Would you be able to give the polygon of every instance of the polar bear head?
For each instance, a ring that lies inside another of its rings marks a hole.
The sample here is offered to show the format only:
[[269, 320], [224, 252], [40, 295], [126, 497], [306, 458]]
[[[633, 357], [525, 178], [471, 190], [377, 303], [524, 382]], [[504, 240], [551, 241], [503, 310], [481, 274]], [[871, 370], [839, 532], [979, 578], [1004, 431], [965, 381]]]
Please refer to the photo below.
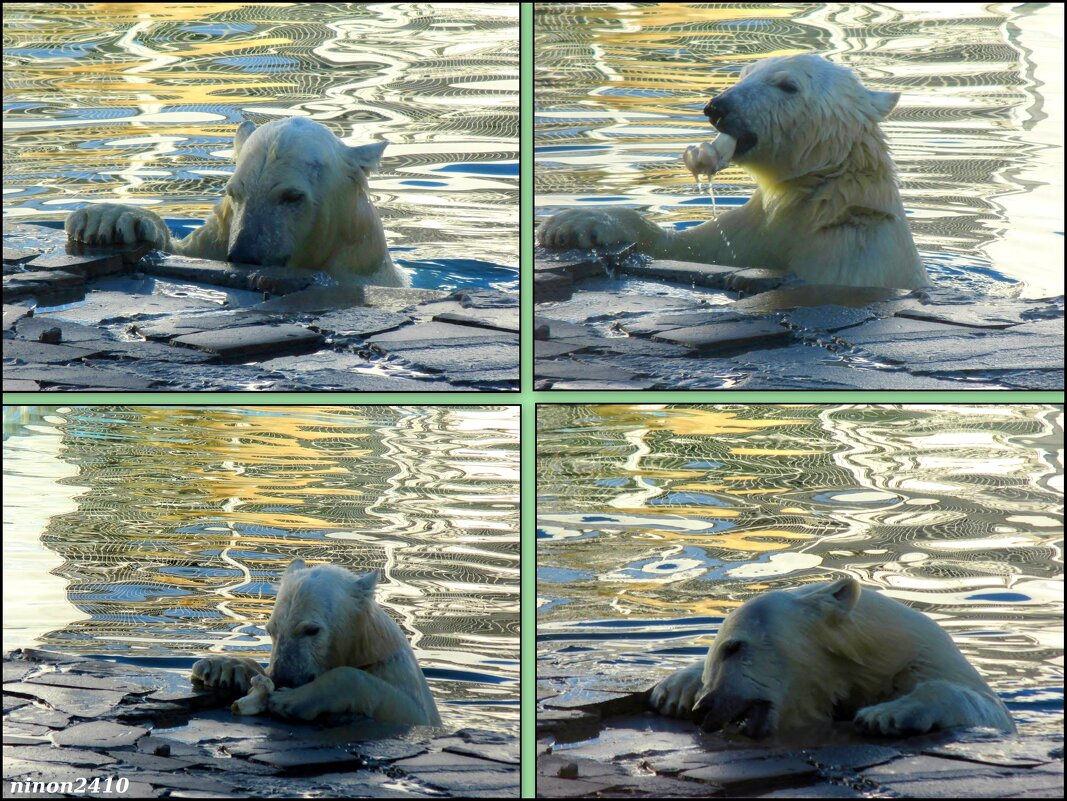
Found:
[[727, 617], [705, 660], [701, 691], [694, 706], [695, 717], [705, 731], [734, 727], [753, 739], [760, 739], [787, 727], [831, 720], [834, 706], [862, 677], [840, 676], [840, 665], [865, 661], [861, 653], [875, 633], [859, 631], [849, 616], [860, 597], [861, 587], [852, 577], [794, 590], [771, 591], [751, 599]]
[[896, 105], [900, 93], [872, 91], [863, 87], [850, 68], [833, 64], [817, 54], [766, 58], [746, 66], [740, 76], [740, 81], [708, 102], [703, 111], [715, 128], [737, 140], [733, 160], [765, 182], [778, 183], [832, 168], [853, 156], [856, 146], [872, 148], [871, 158], [886, 150], [878, 124]]
[[386, 142], [348, 147], [322, 124], [302, 117], [291, 117], [258, 127], [248, 120], [239, 125], [234, 142], [236, 169], [227, 184], [223, 202], [217, 213], [228, 228], [227, 261], [266, 266], [287, 265], [322, 270], [328, 257], [345, 248], [376, 237], [381, 225], [367, 195], [367, 175], [378, 168]]
[[274, 608], [266, 627], [273, 641], [269, 672], [275, 684], [281, 687], [297, 687], [308, 683], [332, 668], [341, 666], [364, 667], [382, 661], [408, 645], [403, 634], [373, 598], [378, 577], [377, 571], [360, 575], [334, 565], [319, 565], [308, 569], [302, 560], [294, 560], [283, 575]]

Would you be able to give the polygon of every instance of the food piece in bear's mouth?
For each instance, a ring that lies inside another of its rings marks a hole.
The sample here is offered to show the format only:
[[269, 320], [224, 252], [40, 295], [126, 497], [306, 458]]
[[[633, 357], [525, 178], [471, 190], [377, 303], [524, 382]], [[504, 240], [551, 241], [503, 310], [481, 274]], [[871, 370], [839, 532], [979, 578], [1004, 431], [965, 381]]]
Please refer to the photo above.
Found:
[[734, 154], [737, 142], [734, 138], [726, 134], [721, 134], [711, 143], [706, 142], [699, 145], [690, 145], [683, 154], [683, 161], [696, 180], [700, 180], [699, 175], [707, 175], [709, 179], [716, 173], [727, 167]]
[[243, 715], [257, 715], [267, 710], [268, 698], [275, 688], [271, 679], [265, 675], [256, 675], [251, 678], [251, 688], [248, 694], [234, 702], [231, 706], [231, 711], [236, 714]]

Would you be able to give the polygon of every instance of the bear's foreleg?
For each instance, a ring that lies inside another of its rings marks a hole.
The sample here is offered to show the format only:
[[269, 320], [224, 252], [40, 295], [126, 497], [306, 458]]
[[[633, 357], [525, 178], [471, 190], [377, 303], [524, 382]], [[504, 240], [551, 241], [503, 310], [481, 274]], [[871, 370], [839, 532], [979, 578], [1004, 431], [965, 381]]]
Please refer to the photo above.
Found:
[[204, 686], [233, 690], [236, 695], [245, 695], [251, 687], [251, 679], [257, 675], [265, 675], [265, 670], [252, 659], [242, 657], [214, 656], [199, 660], [192, 666], [191, 680]]
[[942, 680], [920, 682], [911, 693], [890, 701], [860, 709], [854, 717], [854, 724], [861, 730], [875, 734], [896, 736], [918, 734], [936, 730], [958, 727], [987, 727], [1015, 733], [1015, 726], [1004, 704], [996, 697], [956, 683]]
[[97, 247], [141, 243], [149, 243], [154, 248], [166, 251], [171, 249], [169, 231], [163, 220], [153, 212], [146, 209], [111, 203], [86, 205], [70, 214], [64, 224], [68, 239]]
[[425, 725], [431, 723], [426, 711], [411, 695], [373, 675], [357, 668], [344, 666], [331, 669], [307, 684], [291, 689], [279, 689], [270, 697], [269, 708], [271, 712], [285, 717], [310, 720], [324, 714], [343, 715], [363, 715], [382, 722], [410, 725]]
[[576, 248], [585, 249], [634, 244], [639, 252], [653, 253], [670, 234], [634, 210], [621, 207], [601, 207], [569, 209], [550, 217], [539, 226], [536, 233], [538, 241], [544, 247], [559, 249]]

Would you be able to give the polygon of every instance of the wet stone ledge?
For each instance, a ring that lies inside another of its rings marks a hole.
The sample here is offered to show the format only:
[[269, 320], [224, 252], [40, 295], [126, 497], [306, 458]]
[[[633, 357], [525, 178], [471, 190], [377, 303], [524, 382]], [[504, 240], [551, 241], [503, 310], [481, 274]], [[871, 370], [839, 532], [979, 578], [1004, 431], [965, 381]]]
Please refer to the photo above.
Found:
[[[192, 690], [186, 676], [25, 648], [4, 656], [4, 797], [195, 797], [272, 798], [295, 797], [455, 797], [518, 798], [519, 748], [517, 735], [468, 728], [448, 734], [387, 727], [367, 721], [332, 727], [286, 723], [263, 717], [242, 718], [231, 714], [228, 701], [214, 693]], [[57, 783], [95, 780], [97, 791], [66, 789]], [[114, 791], [119, 778], [129, 781], [123, 792]], [[109, 779], [111, 792], [102, 792]]]
[[847, 723], [838, 725], [823, 744], [779, 744], [767, 748], [744, 738], [728, 740], [719, 733], [705, 734], [692, 723], [670, 719], [646, 711], [648, 692], [631, 693], [609, 685], [559, 691], [552, 681], [539, 681], [537, 733], [537, 796], [548, 798], [669, 798], [673, 797], [840, 798], [1063, 798], [1063, 735], [1006, 737], [976, 732], [941, 733], [904, 739], [868, 738], [855, 734]]
[[1063, 297], [1032, 299], [997, 297], [975, 300], [936, 286], [914, 291], [807, 285], [772, 271], [639, 258], [624, 250], [617, 253], [542, 255], [535, 263], [535, 382], [538, 389], [1029, 389], [1063, 389]]
[[518, 296], [487, 289], [462, 290], [450, 293], [427, 289], [316, 285], [312, 275], [284, 269], [239, 266], [137, 249], [67, 254], [64, 232], [41, 226], [7, 223], [4, 228], [3, 346], [5, 391], [68, 390], [256, 390], [427, 391], [513, 390], [518, 388]]

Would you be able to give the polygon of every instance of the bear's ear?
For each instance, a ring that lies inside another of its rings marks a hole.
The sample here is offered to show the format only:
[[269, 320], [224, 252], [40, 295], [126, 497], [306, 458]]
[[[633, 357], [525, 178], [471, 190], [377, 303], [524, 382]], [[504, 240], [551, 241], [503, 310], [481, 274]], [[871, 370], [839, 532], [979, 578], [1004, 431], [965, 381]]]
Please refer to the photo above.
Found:
[[819, 588], [808, 597], [809, 601], [815, 604], [822, 613], [837, 616], [845, 616], [854, 608], [859, 599], [861, 591], [861, 586], [855, 579], [849, 576], [837, 580]]
[[372, 570], [365, 574], [359, 575], [356, 579], [356, 583], [354, 588], [355, 594], [360, 595], [372, 594], [379, 580], [380, 574], [378, 570]]
[[294, 572], [300, 570], [306, 569], [306, 566], [303, 560], [299, 559], [294, 559], [290, 564], [285, 572], [286, 574]]
[[235, 135], [234, 144], [234, 149], [235, 161], [239, 157], [240, 151], [244, 143], [248, 138], [256, 129], [255, 124], [251, 121], [246, 120], [239, 126]]
[[900, 92], [881, 92], [868, 90], [868, 96], [877, 114], [879, 120], [884, 120], [898, 103], [900, 96]]
[[360, 169], [365, 173], [375, 172], [379, 169], [382, 154], [387, 146], [388, 142], [381, 142], [347, 148], [346, 157], [349, 163], [354, 167]]

